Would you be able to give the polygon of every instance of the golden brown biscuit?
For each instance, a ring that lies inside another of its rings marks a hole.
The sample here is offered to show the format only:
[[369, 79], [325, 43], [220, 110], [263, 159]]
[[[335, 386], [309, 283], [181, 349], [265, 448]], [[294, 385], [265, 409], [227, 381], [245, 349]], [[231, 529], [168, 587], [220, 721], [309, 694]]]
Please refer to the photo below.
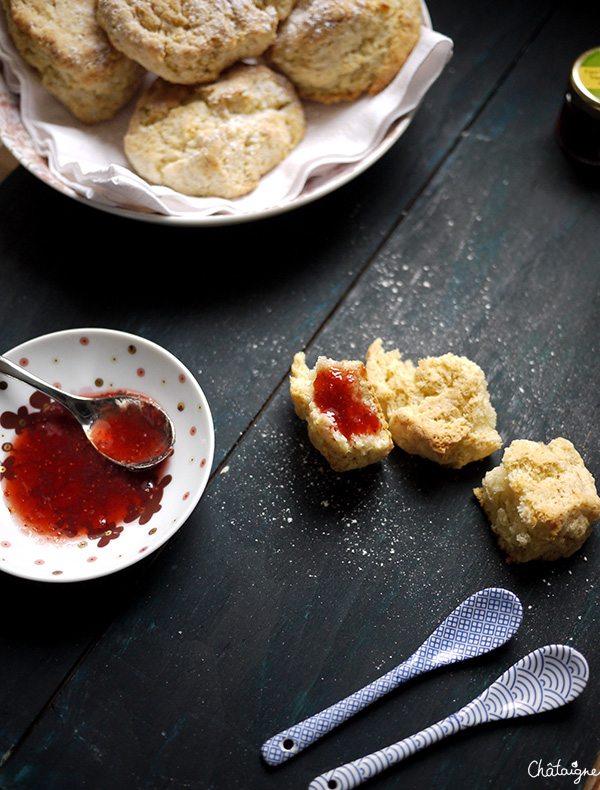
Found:
[[381, 408], [368, 381], [364, 364], [360, 361], [336, 361], [320, 355], [313, 370], [307, 367], [304, 353], [300, 352], [294, 356], [290, 379], [290, 395], [297, 415], [307, 422], [309, 440], [327, 460], [334, 471], [342, 472], [361, 468], [385, 458], [393, 448], [393, 443]]
[[507, 561], [519, 563], [540, 559], [548, 561], [570, 556], [579, 549], [592, 532], [592, 525], [600, 516], [600, 502], [593, 478], [573, 444], [564, 438], [556, 438], [548, 444], [526, 440], [516, 440], [505, 450], [501, 464], [486, 474], [480, 487], [473, 490], [488, 517], [499, 545], [507, 553]]
[[437, 357], [428, 357], [419, 361], [416, 367], [410, 360], [403, 360], [397, 350], [384, 352], [381, 339], [377, 339], [368, 349], [366, 365], [369, 377], [382, 404], [394, 442], [405, 451], [453, 468], [460, 468], [468, 463], [485, 458], [501, 446], [501, 439], [496, 429], [496, 413], [490, 401], [485, 375], [479, 366], [465, 357], [460, 357], [450, 353]]
[[274, 41], [279, 21], [289, 13], [293, 0], [98, 0], [98, 20], [115, 47], [165, 80], [179, 84], [191, 84], [215, 80], [223, 70], [241, 59], [258, 57]]
[[2, 0], [6, 13], [9, 33], [21, 55], [39, 74], [42, 84], [83, 123], [94, 123], [112, 118], [128, 101], [141, 84], [144, 73], [143, 68], [119, 52], [112, 46], [96, 20], [96, 0], [63, 0], [57, 3], [50, 0]]
[[176, 85], [157, 78], [139, 99], [124, 140], [125, 153], [136, 171], [151, 183], [167, 186], [185, 195], [233, 198], [246, 194], [256, 187], [261, 177], [282, 161], [303, 137], [305, 128], [303, 108], [292, 86], [286, 78], [261, 65], [237, 64], [212, 83], [195, 85]]
[[364, 94], [375, 95], [388, 85], [400, 70], [419, 38], [422, 18], [420, 0], [300, 0], [280, 26], [274, 43], [265, 54], [266, 60], [291, 79], [302, 98], [325, 103], [353, 100]]

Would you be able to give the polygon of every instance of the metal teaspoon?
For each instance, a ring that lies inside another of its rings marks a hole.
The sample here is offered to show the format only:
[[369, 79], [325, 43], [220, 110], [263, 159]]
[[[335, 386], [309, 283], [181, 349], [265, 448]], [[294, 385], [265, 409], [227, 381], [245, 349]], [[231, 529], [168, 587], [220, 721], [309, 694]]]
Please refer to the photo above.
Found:
[[[175, 438], [174, 427], [170, 419], [163, 409], [152, 401], [132, 394], [119, 394], [96, 397], [85, 397], [67, 393], [39, 378], [4, 356], [0, 356], [0, 373], [12, 377], [32, 386], [64, 406], [79, 422], [87, 438], [100, 453], [114, 462], [131, 470], [139, 470], [155, 466], [171, 454]], [[126, 455], [117, 454], [118, 444], [114, 440], [121, 424], [120, 418], [126, 415], [132, 418], [146, 437], [143, 450], [135, 452], [133, 447], [129, 448]]]
[[262, 757], [269, 765], [281, 765], [353, 715], [409, 679], [432, 669], [481, 655], [503, 644], [512, 637], [521, 624], [523, 612], [519, 599], [510, 591], [500, 588], [486, 588], [474, 594], [462, 602], [436, 629], [411, 657], [390, 671], [353, 694], [318, 713], [268, 739], [261, 748]]
[[450, 716], [411, 736], [372, 754], [327, 772], [316, 778], [309, 785], [308, 790], [351, 790], [372, 777], [429, 745], [437, 742], [445, 737], [475, 725], [488, 722], [520, 717], [557, 708], [575, 699], [584, 690], [590, 673], [586, 659], [575, 649], [562, 645], [550, 645], [538, 649], [527, 655], [510, 668], [474, 700]]

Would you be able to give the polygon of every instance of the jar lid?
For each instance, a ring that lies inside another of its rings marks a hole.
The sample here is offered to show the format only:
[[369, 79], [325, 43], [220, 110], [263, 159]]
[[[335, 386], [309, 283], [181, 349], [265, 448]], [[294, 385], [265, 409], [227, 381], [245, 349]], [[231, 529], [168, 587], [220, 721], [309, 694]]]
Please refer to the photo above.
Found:
[[579, 56], [573, 65], [571, 75], [571, 81], [573, 88], [577, 94], [585, 103], [590, 110], [600, 112], [600, 46], [586, 51]]

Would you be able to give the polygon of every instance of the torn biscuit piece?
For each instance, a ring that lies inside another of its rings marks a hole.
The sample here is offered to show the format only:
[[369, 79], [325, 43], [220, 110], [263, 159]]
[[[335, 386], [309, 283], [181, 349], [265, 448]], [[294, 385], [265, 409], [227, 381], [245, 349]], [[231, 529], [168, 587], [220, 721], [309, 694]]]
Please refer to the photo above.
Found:
[[593, 523], [600, 518], [600, 502], [592, 475], [587, 469], [581, 456], [569, 440], [559, 437], [546, 444], [528, 440], [516, 440], [505, 450], [501, 464], [487, 473], [483, 479], [481, 487], [474, 489], [474, 493], [489, 519], [500, 548], [506, 553], [508, 562], [522, 563], [534, 560], [548, 561], [570, 556], [579, 549], [591, 534]]
[[416, 398], [414, 381], [415, 371], [415, 366], [412, 360], [404, 360], [398, 349], [384, 350], [382, 341], [379, 337], [369, 346], [366, 357], [366, 368], [368, 377], [385, 414], [387, 420], [393, 410], [408, 403]]
[[479, 366], [465, 357], [450, 353], [421, 359], [416, 366], [409, 360], [403, 360], [398, 350], [384, 351], [381, 339], [377, 339], [368, 349], [366, 363], [369, 379], [373, 385], [384, 410], [394, 442], [405, 451], [452, 468], [460, 468], [469, 463], [486, 457], [501, 447], [501, 439], [496, 429], [496, 413], [490, 401], [485, 375]]
[[314, 446], [327, 460], [334, 471], [343, 472], [363, 467], [381, 460], [386, 457], [393, 448], [393, 442], [382, 410], [369, 382], [363, 362], [346, 360], [336, 361], [323, 356], [319, 357], [313, 370], [307, 366], [304, 352], [295, 354], [291, 370], [290, 391], [296, 414], [307, 422], [309, 439]]

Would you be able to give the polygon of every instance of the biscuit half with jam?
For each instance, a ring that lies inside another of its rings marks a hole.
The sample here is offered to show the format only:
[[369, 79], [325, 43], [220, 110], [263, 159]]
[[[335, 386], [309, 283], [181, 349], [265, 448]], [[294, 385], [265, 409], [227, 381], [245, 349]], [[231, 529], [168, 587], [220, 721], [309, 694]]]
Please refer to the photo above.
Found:
[[326, 459], [334, 471], [341, 472], [361, 468], [379, 461], [386, 457], [394, 447], [384, 414], [367, 377], [365, 365], [362, 361], [345, 360], [337, 361], [321, 355], [313, 368], [308, 368], [303, 351], [295, 355], [291, 369], [290, 392], [296, 414], [307, 423], [309, 439], [313, 445]]

